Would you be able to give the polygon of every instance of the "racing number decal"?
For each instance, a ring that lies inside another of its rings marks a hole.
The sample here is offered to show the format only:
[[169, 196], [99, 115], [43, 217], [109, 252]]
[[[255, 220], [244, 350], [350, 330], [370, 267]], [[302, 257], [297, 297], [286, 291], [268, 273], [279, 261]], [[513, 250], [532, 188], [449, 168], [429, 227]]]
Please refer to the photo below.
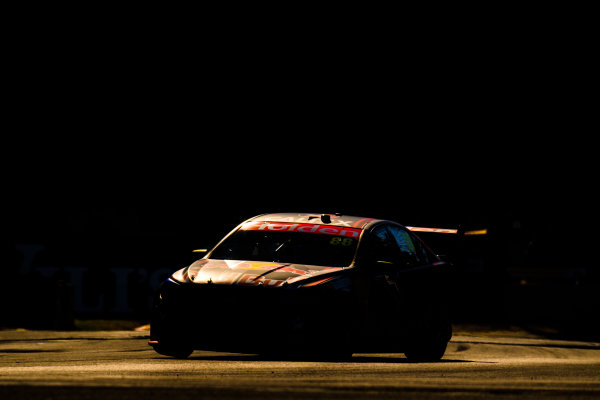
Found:
[[332, 245], [334, 245], [351, 246], [354, 242], [355, 241], [351, 238], [333, 237], [329, 243]]

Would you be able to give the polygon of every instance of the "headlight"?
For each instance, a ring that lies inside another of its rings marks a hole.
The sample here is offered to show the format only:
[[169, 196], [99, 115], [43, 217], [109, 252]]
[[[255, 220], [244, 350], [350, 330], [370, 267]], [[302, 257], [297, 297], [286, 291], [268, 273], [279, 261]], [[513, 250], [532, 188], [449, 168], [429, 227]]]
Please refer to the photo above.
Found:
[[182, 283], [189, 281], [189, 277], [188, 272], [189, 267], [185, 267], [175, 272], [171, 275], [171, 279], [177, 282]]
[[335, 279], [337, 279], [340, 277], [326, 277], [326, 278], [314, 281], [311, 281], [304, 284], [300, 283], [299, 287], [311, 287], [316, 286], [321, 284], [325, 284], [326, 282], [330, 282]]
[[324, 277], [320, 279], [313, 279], [301, 280], [297, 282], [292, 286], [296, 288], [319, 287], [323, 289], [332, 289], [336, 291], [350, 291], [351, 281], [349, 277], [343, 276], [338, 276], [330, 276]]

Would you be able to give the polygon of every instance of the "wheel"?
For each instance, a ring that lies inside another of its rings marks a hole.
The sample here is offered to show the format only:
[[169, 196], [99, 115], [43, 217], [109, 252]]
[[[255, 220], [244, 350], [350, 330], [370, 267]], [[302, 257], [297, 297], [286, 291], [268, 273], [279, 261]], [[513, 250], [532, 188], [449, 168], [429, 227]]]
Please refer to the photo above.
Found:
[[452, 326], [448, 323], [432, 333], [422, 335], [417, 338], [412, 340], [408, 348], [405, 352], [405, 356], [411, 361], [420, 362], [431, 362], [440, 361], [444, 354], [448, 343], [452, 335]]
[[160, 343], [153, 345], [154, 350], [159, 354], [168, 356], [173, 357], [179, 359], [185, 359], [189, 357], [193, 352], [193, 348], [186, 346], [177, 346], [166, 344], [167, 345]]
[[404, 353], [408, 360], [416, 362], [433, 362], [440, 361], [444, 354], [447, 346], [447, 342], [443, 341], [445, 342], [429, 343], [421, 342], [412, 344], [410, 348]]
[[150, 327], [150, 337], [151, 341], [149, 342], [156, 352], [160, 354], [181, 359], [189, 357], [193, 351], [193, 347], [185, 335], [183, 334], [186, 330], [173, 323], [169, 325], [165, 320], [165, 318], [160, 318], [159, 314], [155, 313], [153, 316]]

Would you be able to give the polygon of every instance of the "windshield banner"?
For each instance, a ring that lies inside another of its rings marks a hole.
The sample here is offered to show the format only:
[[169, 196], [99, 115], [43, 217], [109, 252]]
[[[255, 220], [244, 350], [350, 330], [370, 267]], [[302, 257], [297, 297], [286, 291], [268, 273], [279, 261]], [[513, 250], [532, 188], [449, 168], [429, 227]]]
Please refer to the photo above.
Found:
[[346, 237], [355, 238], [360, 237], [361, 229], [325, 225], [313, 224], [288, 223], [282, 222], [273, 223], [271, 222], [262, 222], [257, 221], [244, 224], [241, 228], [241, 230], [253, 230], [299, 232], [312, 233]]

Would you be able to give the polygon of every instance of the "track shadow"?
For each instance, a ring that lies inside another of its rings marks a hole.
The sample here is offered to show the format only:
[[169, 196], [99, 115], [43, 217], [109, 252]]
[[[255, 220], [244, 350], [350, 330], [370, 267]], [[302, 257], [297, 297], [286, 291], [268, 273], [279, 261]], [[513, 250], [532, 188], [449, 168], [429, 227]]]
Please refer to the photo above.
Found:
[[356, 354], [348, 358], [310, 357], [284, 356], [277, 356], [254, 354], [210, 354], [206, 355], [200, 354], [196, 355], [192, 354], [187, 360], [194, 361], [194, 360], [211, 361], [243, 361], [245, 362], [250, 361], [289, 362], [298, 362], [351, 363], [382, 363], [405, 364], [438, 364], [461, 363], [470, 363], [475, 361], [451, 359], [443, 359], [439, 361], [434, 361], [430, 362], [424, 361], [412, 361], [403, 356], [388, 355], [384, 356], [374, 355], [366, 355]]
[[437, 361], [412, 361], [404, 357], [375, 356], [363, 356], [359, 355], [353, 357], [349, 362], [362, 363], [391, 363], [400, 364], [398, 363], [407, 364], [435, 364], [458, 363], [469, 363], [474, 362], [468, 360], [444, 359]]
[[567, 343], [569, 342], [559, 343], [540, 342], [538, 343], [505, 343], [494, 341], [478, 340], [474, 340], [469, 343], [474, 344], [483, 344], [490, 345], [507, 346], [530, 347], [536, 347], [559, 348], [572, 349], [589, 350], [593, 350], [600, 351], [600, 347], [597, 342], [593, 342], [587, 343], [579, 342]]
[[64, 350], [47, 349], [41, 350], [43, 349], [2, 349], [4, 350], [0, 350], [0, 354], [4, 353], [9, 354], [17, 354], [34, 353], [38, 353], [59, 352], [64, 352]]
[[591, 322], [586, 323], [571, 324], [558, 324], [550, 327], [548, 326], [522, 323], [518, 326], [524, 330], [537, 336], [552, 340], [574, 341], [591, 342], [596, 343], [600, 342], [600, 330], [597, 326], [593, 326]]

